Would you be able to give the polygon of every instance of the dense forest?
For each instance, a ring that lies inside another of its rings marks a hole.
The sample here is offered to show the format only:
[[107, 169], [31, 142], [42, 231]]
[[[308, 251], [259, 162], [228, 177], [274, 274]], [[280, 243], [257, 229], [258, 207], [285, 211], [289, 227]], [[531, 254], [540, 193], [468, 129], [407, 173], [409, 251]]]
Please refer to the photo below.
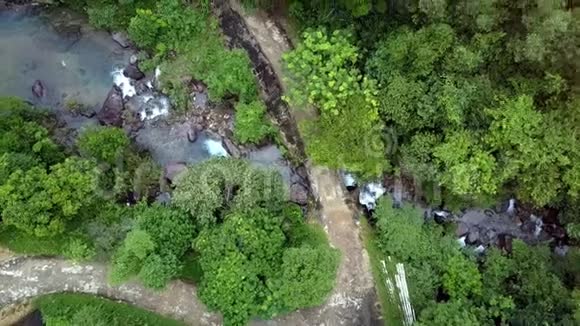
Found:
[[[363, 182], [393, 175], [411, 181], [423, 204], [455, 211], [468, 207], [484, 207], [512, 197], [531, 209], [556, 208], [570, 248], [565, 256], [554, 255], [549, 243], [530, 245], [516, 238], [511, 249], [491, 248], [481, 255], [457, 245], [454, 225], [427, 221], [411, 202], [398, 207], [385, 197], [368, 217], [372, 224], [371, 261], [389, 256], [406, 265], [410, 297], [419, 325], [577, 325], [580, 321], [580, 127], [580, 8], [575, 1], [541, 0], [290, 0], [286, 1], [240, 0], [247, 11], [262, 10], [284, 20], [296, 48], [283, 56], [285, 99], [293, 110], [315, 111], [299, 125], [308, 156], [315, 164], [350, 172]], [[301, 207], [289, 202], [285, 185], [279, 173], [254, 167], [245, 160], [215, 158], [190, 166], [170, 183], [160, 181], [163, 169], [147, 153], [135, 147], [123, 129], [109, 126], [82, 128], [72, 144], [59, 142], [57, 122], [51, 114], [15, 98], [1, 98], [0, 103], [0, 244], [16, 252], [34, 255], [61, 256], [78, 261], [94, 260], [109, 263], [113, 285], [135, 280], [152, 289], [162, 289], [174, 278], [196, 283], [200, 300], [209, 308], [222, 314], [226, 325], [245, 325], [253, 318], [269, 319], [295, 310], [323, 304], [334, 285], [341, 254], [330, 246], [323, 230], [306, 219]], [[184, 114], [191, 106], [188, 86], [182, 81], [193, 74], [206, 85], [211, 101], [230, 101], [236, 109], [234, 137], [241, 144], [262, 144], [265, 140], [278, 141], [277, 130], [270, 122], [246, 52], [226, 47], [210, 1], [152, 0], [58, 0], [58, 4], [86, 13], [92, 26], [109, 31], [125, 31], [139, 49], [140, 67], [150, 72], [161, 69], [161, 91], [171, 97], [174, 111]], [[78, 320], [110, 323], [114, 308], [104, 303], [74, 313], [53, 308], [60, 297], [44, 299], [50, 326]], [[161, 191], [171, 192], [171, 204], [156, 203], [155, 196]], [[398, 313], [382, 307], [386, 322], [398, 319]], [[134, 203], [126, 204], [130, 193]]]

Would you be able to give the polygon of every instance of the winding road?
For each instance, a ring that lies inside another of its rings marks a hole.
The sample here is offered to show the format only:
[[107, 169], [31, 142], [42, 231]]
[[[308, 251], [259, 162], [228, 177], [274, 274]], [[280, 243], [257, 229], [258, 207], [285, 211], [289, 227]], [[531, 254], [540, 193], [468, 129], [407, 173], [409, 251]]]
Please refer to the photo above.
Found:
[[[341, 251], [342, 259], [338, 270], [336, 286], [326, 303], [319, 307], [305, 309], [268, 321], [253, 321], [251, 325], [260, 326], [290, 325], [295, 326], [356, 326], [381, 325], [369, 259], [359, 234], [359, 229], [353, 218], [355, 213], [346, 205], [344, 190], [336, 173], [327, 169], [306, 164], [313, 193], [319, 204], [320, 222], [326, 231], [333, 246]], [[0, 262], [0, 306], [39, 295], [64, 291], [90, 293], [128, 302], [143, 308], [183, 321], [188, 324], [206, 326], [221, 325], [221, 316], [209, 312], [196, 296], [195, 286], [175, 280], [164, 291], [153, 291], [133, 282], [115, 287], [107, 283], [107, 269], [105, 265], [94, 263], [77, 264], [56, 258], [17, 257]], [[277, 76], [281, 76], [281, 55], [291, 48], [283, 33], [266, 17], [259, 13], [245, 14], [234, 1], [225, 1], [216, 1], [231, 19], [240, 20], [241, 33], [248, 39], [238, 45], [255, 54], [251, 55], [255, 70], [260, 71], [266, 63], [276, 84], [281, 85]], [[263, 94], [267, 103], [279, 106], [284, 105], [279, 97], [281, 92], [276, 92], [274, 99], [271, 94]], [[250, 50], [245, 46], [254, 46]], [[261, 80], [262, 87], [265, 81]]]

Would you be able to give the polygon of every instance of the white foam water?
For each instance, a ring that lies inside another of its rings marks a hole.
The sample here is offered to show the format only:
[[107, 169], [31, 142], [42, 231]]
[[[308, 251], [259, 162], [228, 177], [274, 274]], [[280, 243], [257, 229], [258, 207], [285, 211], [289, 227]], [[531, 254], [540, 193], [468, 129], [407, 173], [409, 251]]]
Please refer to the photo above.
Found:
[[229, 156], [226, 150], [223, 146], [221, 141], [214, 140], [212, 139], [206, 139], [204, 143], [205, 148], [210, 155], [213, 156], [223, 157], [227, 157]]
[[114, 84], [121, 89], [122, 93], [124, 97], [130, 97], [128, 98], [135, 96], [137, 93], [135, 87], [131, 84], [131, 79], [123, 75], [123, 68], [116, 68], [112, 71], [111, 76], [112, 74]]

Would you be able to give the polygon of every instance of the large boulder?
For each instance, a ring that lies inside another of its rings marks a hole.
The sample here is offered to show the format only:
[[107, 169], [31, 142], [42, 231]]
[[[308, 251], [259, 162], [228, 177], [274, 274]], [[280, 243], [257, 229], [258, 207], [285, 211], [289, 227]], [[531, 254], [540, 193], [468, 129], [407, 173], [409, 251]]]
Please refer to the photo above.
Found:
[[223, 138], [223, 139], [222, 143], [229, 155], [235, 158], [240, 158], [241, 156], [241, 152], [239, 148], [228, 138]]
[[164, 170], [164, 178], [172, 182], [174, 181], [176, 177], [187, 169], [187, 165], [183, 162], [172, 162], [165, 165]]
[[123, 71], [123, 75], [134, 80], [140, 80], [144, 78], [145, 74], [141, 71], [137, 65], [138, 64], [129, 64]]
[[110, 90], [101, 110], [97, 115], [97, 117], [101, 123], [112, 126], [121, 127], [123, 123], [123, 119], [122, 117], [124, 106], [123, 97], [121, 89], [117, 86], [113, 86], [111, 90]]
[[121, 47], [126, 48], [130, 47], [131, 45], [129, 38], [126, 33], [122, 32], [115, 32], [111, 34], [113, 40], [121, 46]]
[[308, 203], [308, 188], [302, 184], [300, 183], [295, 183], [291, 185], [290, 190], [290, 201], [300, 205], [307, 205]]

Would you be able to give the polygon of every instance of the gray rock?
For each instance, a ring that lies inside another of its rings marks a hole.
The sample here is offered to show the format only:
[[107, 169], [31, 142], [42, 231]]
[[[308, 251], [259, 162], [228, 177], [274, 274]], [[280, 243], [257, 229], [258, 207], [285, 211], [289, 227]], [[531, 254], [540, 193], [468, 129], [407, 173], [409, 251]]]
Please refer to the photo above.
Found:
[[131, 55], [129, 61], [130, 64], [133, 65], [137, 65], [138, 61], [138, 59], [137, 55]]
[[300, 205], [304, 205], [308, 204], [308, 188], [303, 185], [299, 183], [295, 183], [291, 185], [290, 190], [290, 201], [291, 201]]
[[235, 158], [240, 158], [241, 156], [241, 152], [239, 148], [228, 138], [223, 138], [223, 139], [222, 143], [229, 155]]
[[477, 242], [480, 238], [479, 232], [480, 231], [474, 230], [468, 234], [467, 241], [471, 244], [473, 244]]
[[141, 71], [137, 65], [131, 64], [130, 63], [123, 71], [123, 75], [134, 80], [140, 80], [144, 78], [145, 74]]
[[198, 133], [196, 129], [194, 128], [191, 129], [187, 131], [187, 135], [188, 141], [192, 143], [196, 142], [196, 141], [198, 137]]
[[164, 178], [165, 178], [171, 182], [173, 182], [177, 176], [183, 172], [187, 169], [187, 165], [183, 162], [171, 162], [173, 163], [168, 163], [164, 168]]
[[129, 38], [126, 33], [122, 32], [113, 32], [111, 35], [113, 40], [121, 46], [121, 47], [126, 48], [130, 47], [131, 45]]
[[32, 88], [32, 92], [33, 94], [36, 98], [40, 98], [44, 97], [45, 93], [45, 88], [43, 84], [40, 80], [36, 80], [33, 85]]
[[110, 90], [101, 110], [97, 115], [98, 120], [102, 123], [106, 125], [110, 125], [120, 127], [122, 126], [123, 122], [122, 116], [124, 107], [122, 91], [116, 86], [113, 86], [111, 90]]
[[459, 222], [456, 229], [456, 236], [460, 237], [465, 235], [469, 232], [469, 228], [467, 224]]

